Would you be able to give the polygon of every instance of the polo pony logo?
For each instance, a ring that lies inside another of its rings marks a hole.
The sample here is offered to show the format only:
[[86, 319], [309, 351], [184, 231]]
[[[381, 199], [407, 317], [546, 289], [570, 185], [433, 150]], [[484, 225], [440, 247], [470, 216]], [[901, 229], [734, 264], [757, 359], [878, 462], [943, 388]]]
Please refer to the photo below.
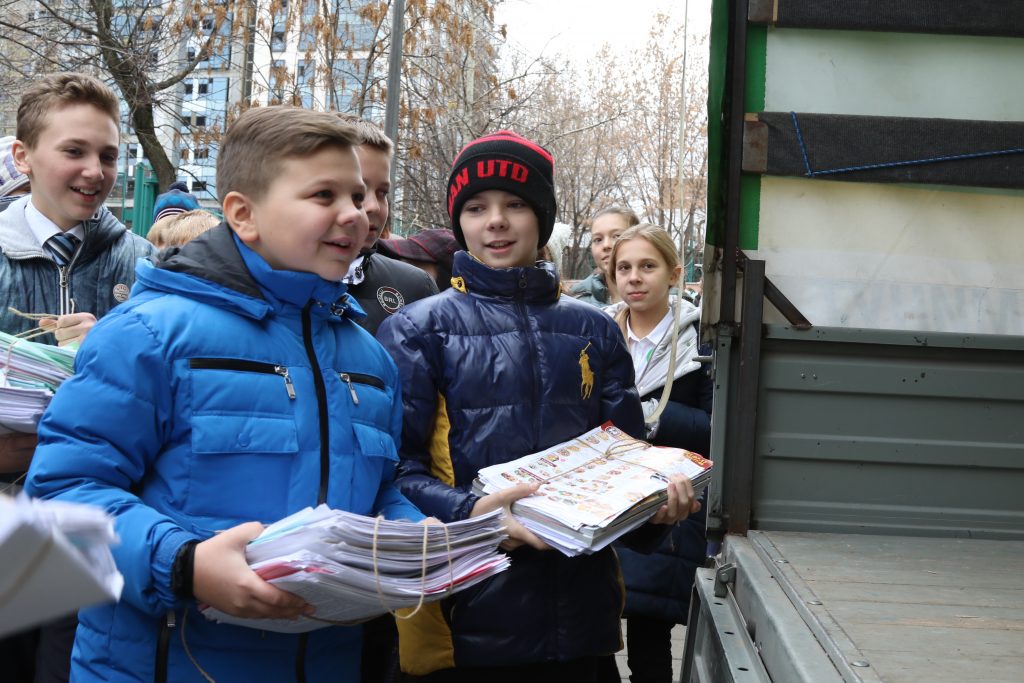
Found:
[[581, 369], [581, 397], [585, 400], [590, 398], [592, 392], [594, 379], [593, 373], [589, 361], [589, 357], [586, 350], [592, 345], [589, 341], [585, 348], [580, 352], [578, 361]]

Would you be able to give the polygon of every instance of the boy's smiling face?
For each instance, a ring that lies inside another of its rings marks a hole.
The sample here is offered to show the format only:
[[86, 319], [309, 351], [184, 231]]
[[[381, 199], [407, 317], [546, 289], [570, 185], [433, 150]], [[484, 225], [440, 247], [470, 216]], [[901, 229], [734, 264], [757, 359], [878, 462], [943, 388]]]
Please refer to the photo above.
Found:
[[531, 266], [536, 262], [538, 253], [539, 227], [537, 215], [529, 204], [519, 196], [500, 190], [486, 190], [476, 194], [466, 201], [461, 210], [459, 219], [467, 249], [474, 256], [487, 265], [494, 268], [505, 268]]
[[116, 179], [119, 135], [117, 126], [109, 114], [90, 104], [80, 103], [53, 110], [46, 115], [45, 126], [41, 131], [33, 148], [29, 149], [20, 141], [15, 141], [12, 150], [16, 168], [30, 177], [32, 202], [36, 209], [64, 231], [88, 219], [102, 206]]
[[230, 192], [224, 199], [225, 217], [241, 240], [258, 253], [275, 269], [314, 273], [327, 280], [341, 281], [368, 236], [369, 224], [363, 204], [365, 190], [356, 153], [352, 148], [325, 146], [309, 156], [284, 159], [275, 179], [258, 201], [237, 192]]

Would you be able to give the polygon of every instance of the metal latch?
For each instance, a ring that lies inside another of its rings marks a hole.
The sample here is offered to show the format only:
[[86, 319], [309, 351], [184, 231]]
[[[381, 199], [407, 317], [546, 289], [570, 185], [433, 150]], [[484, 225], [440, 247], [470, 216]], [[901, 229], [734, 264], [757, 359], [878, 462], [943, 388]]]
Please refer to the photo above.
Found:
[[714, 587], [713, 591], [715, 596], [721, 598], [727, 596], [728, 588], [728, 584], [735, 584], [736, 574], [736, 565], [733, 563], [728, 563], [720, 567], [715, 574]]

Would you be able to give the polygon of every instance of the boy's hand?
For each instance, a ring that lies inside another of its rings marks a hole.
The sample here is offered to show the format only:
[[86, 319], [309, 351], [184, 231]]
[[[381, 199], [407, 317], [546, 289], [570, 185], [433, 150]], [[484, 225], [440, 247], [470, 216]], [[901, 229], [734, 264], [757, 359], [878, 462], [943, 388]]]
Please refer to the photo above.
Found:
[[539, 489], [538, 485], [521, 484], [505, 490], [478, 498], [469, 517], [475, 517], [499, 508], [505, 508], [506, 518], [506, 528], [509, 538], [499, 544], [501, 548], [508, 551], [513, 550], [525, 544], [539, 550], [544, 550], [552, 548], [537, 536], [513, 518], [510, 508], [511, 504], [517, 500], [534, 494]]
[[7, 473], [24, 472], [28, 470], [37, 444], [37, 434], [10, 433], [0, 436], [0, 473]]
[[294, 619], [300, 616], [313, 614], [314, 608], [298, 596], [277, 588], [263, 580], [248, 566], [244, 550], [247, 543], [261, 533], [264, 526], [256, 521], [239, 525], [198, 544], [195, 549], [193, 577], [193, 593], [198, 603], [204, 603], [230, 615], [247, 618], [275, 618]]
[[655, 524], [664, 524], [673, 525], [701, 509], [701, 504], [695, 494], [689, 479], [684, 476], [676, 475], [671, 478], [667, 488], [668, 498], [666, 504], [662, 506], [650, 521]]
[[96, 319], [93, 314], [84, 312], [64, 315], [57, 318], [46, 318], [39, 320], [40, 328], [51, 330], [56, 338], [60, 347], [77, 340], [79, 344], [96, 323]]

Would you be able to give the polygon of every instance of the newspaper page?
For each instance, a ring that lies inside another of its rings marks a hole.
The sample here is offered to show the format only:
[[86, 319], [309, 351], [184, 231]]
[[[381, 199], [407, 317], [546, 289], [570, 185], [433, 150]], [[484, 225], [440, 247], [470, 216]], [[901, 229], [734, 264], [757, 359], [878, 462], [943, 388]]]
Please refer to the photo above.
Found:
[[523, 483], [541, 484], [537, 494], [516, 503], [516, 511], [535, 510], [576, 531], [584, 527], [604, 527], [649, 497], [664, 491], [671, 475], [685, 475], [699, 487], [710, 473], [712, 463], [701, 456], [683, 449], [655, 447], [627, 435], [609, 422], [578, 437], [545, 450], [510, 462], [482, 469], [478, 475], [485, 494]]

